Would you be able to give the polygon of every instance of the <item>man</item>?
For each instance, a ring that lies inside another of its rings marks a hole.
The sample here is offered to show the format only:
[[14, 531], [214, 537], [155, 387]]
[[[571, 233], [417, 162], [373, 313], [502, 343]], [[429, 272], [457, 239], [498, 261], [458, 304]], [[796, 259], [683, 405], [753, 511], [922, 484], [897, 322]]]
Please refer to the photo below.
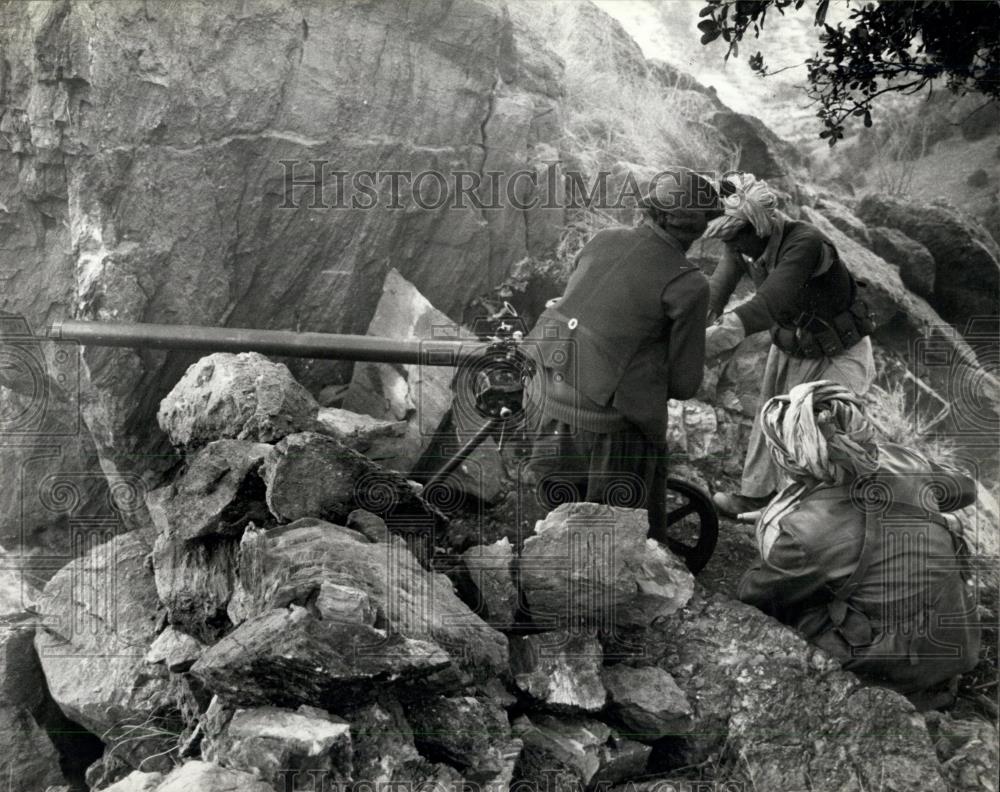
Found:
[[770, 399], [761, 411], [762, 432], [775, 462], [793, 481], [764, 510], [756, 526], [761, 560], [744, 575], [737, 596], [794, 628], [857, 674], [910, 696], [918, 706], [936, 704], [930, 691], [957, 682], [957, 675], [973, 668], [978, 662], [980, 632], [961, 571], [964, 546], [949, 512], [975, 502], [975, 482], [960, 472], [933, 463], [909, 448], [874, 442], [875, 431], [865, 416], [860, 399], [849, 389], [828, 381], [799, 384], [787, 395]]
[[[718, 238], [726, 243], [725, 253], [711, 280], [710, 318], [720, 317], [707, 331], [705, 356], [710, 359], [738, 345], [744, 337], [768, 329], [773, 340], [763, 374], [761, 401], [783, 394], [799, 383], [824, 379], [836, 381], [862, 396], [874, 380], [874, 364], [869, 333], [874, 330], [874, 320], [859, 293], [859, 284], [853, 279], [831, 242], [810, 223], [791, 220], [777, 209], [777, 199], [766, 183], [749, 174], [738, 174], [722, 183], [724, 214], [711, 222], [704, 236]], [[754, 421], [743, 471], [740, 494], [716, 493], [713, 498], [718, 509], [729, 517], [757, 510], [764, 506], [781, 484], [781, 477], [772, 463], [761, 434], [759, 421]], [[722, 312], [741, 276], [748, 273], [755, 286], [755, 296], [726, 314]]]
[[704, 232], [710, 219], [719, 214], [718, 193], [706, 179], [685, 168], [662, 171], [644, 192], [640, 205], [642, 220], [637, 226], [602, 230], [581, 250], [563, 296], [548, 306], [530, 333], [525, 348], [535, 350], [539, 369], [526, 391], [527, 413], [534, 418], [532, 455], [528, 466], [537, 480], [541, 498], [549, 509], [561, 502], [586, 501], [649, 509], [652, 536], [661, 534], [665, 493], [665, 443], [667, 399], [688, 399], [698, 390], [703, 372], [704, 324], [710, 289], [702, 272], [685, 258], [686, 249]]

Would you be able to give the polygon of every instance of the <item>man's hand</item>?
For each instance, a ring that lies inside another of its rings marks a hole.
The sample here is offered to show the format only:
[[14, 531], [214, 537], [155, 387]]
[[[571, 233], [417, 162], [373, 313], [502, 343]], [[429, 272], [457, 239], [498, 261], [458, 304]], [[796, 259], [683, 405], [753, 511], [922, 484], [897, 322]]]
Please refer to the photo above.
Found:
[[741, 320], [735, 313], [726, 313], [714, 324], [706, 329], [706, 344], [705, 355], [706, 361], [712, 360], [724, 352], [735, 348], [745, 337], [745, 330]]

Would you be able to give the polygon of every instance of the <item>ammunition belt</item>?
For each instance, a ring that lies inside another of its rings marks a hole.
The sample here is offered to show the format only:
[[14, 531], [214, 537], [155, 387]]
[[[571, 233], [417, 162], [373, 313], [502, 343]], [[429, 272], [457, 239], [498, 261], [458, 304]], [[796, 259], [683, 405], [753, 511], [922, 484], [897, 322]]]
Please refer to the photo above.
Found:
[[771, 330], [772, 342], [788, 355], [801, 358], [814, 358], [833, 357], [844, 352], [872, 333], [877, 327], [876, 315], [865, 300], [856, 296], [849, 308], [826, 321], [814, 315], [794, 326], [774, 325]]

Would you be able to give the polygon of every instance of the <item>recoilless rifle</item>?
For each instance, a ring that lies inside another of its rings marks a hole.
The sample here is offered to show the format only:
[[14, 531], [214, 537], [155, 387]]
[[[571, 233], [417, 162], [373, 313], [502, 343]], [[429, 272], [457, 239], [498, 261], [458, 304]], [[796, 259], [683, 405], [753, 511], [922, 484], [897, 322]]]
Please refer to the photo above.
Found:
[[[489, 436], [500, 440], [513, 436], [524, 418], [524, 389], [536, 366], [531, 355], [524, 353], [524, 324], [508, 305], [502, 310], [473, 326], [474, 340], [454, 332], [424, 340], [404, 340], [380, 337], [340, 334], [135, 323], [116, 323], [69, 320], [53, 323], [48, 334], [51, 340], [75, 342], [85, 346], [119, 347], [211, 352], [249, 352], [288, 357], [453, 367], [456, 372], [453, 382], [457, 400], [471, 406], [482, 423], [448, 459], [426, 480], [425, 485], [443, 483]], [[682, 557], [695, 574], [705, 566], [714, 550], [718, 534], [718, 518], [709, 496], [698, 486], [677, 478], [667, 478], [666, 536], [654, 536]]]

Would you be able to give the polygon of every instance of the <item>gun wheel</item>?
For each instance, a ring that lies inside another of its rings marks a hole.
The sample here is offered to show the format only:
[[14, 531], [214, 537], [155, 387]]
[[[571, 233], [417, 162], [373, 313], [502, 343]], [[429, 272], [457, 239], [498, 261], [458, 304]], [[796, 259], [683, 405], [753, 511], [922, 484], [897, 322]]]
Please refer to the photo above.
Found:
[[683, 559], [692, 573], [697, 574], [706, 566], [717, 544], [719, 522], [718, 515], [708, 493], [692, 483], [677, 478], [667, 477], [666, 522], [668, 536], [665, 543], [675, 553]]

